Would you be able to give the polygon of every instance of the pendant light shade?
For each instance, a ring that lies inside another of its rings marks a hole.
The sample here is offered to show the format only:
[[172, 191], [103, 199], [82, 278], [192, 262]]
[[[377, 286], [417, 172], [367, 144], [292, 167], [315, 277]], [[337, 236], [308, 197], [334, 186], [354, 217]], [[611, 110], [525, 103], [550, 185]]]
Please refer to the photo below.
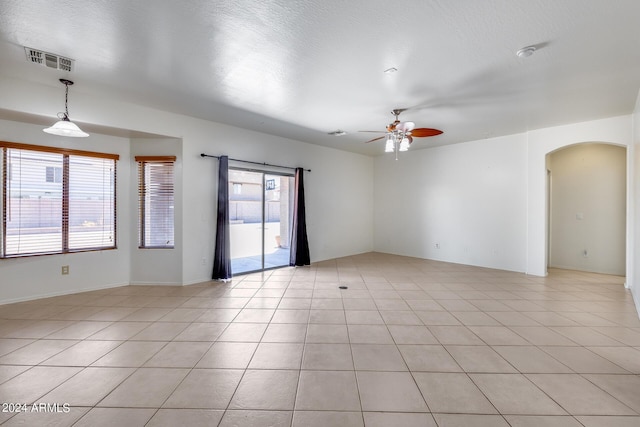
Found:
[[60, 136], [75, 137], [88, 137], [89, 134], [81, 130], [77, 125], [72, 122], [66, 116], [48, 128], [43, 129], [44, 132], [51, 134]]
[[81, 130], [77, 125], [70, 121], [68, 114], [68, 89], [70, 85], [74, 85], [72, 81], [65, 79], [60, 79], [60, 82], [65, 85], [65, 112], [61, 113], [58, 113], [59, 121], [58, 121], [50, 127], [43, 129], [44, 132], [55, 135], [70, 137], [88, 137], [89, 134]]

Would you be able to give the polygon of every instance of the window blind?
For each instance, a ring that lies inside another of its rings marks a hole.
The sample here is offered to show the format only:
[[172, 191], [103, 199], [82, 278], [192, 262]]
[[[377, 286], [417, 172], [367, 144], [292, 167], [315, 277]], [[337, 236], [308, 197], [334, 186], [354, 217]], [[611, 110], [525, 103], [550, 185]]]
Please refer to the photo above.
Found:
[[116, 248], [116, 165], [117, 155], [4, 142], [0, 141], [0, 151], [2, 158], [2, 183], [1, 188], [2, 220], [0, 257], [9, 257]]
[[63, 182], [47, 182], [46, 168], [63, 168], [63, 155], [57, 154], [15, 149], [8, 149], [5, 154], [7, 167], [11, 170], [10, 177], [3, 177], [4, 197], [3, 209], [4, 247], [3, 255], [7, 256], [43, 253], [54, 253], [62, 251], [62, 206]]
[[69, 206], [68, 212], [69, 238], [69, 249], [74, 250], [86, 248], [101, 248], [115, 245], [116, 218], [115, 213], [115, 180], [116, 176], [113, 161], [106, 159], [79, 156], [75, 156], [69, 160], [69, 194], [68, 198]]
[[174, 248], [174, 170], [175, 156], [139, 156], [135, 158], [139, 165], [139, 248]]

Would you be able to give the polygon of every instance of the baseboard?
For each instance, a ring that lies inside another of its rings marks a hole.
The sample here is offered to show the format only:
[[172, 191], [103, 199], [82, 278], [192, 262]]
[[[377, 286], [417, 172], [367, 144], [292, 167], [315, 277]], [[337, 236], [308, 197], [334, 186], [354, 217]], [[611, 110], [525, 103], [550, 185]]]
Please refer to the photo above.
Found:
[[223, 283], [221, 282], [217, 282], [216, 280], [212, 279], [197, 279], [191, 281], [185, 282], [181, 285], [186, 286], [199, 284], [208, 283]]
[[640, 289], [637, 289], [637, 287], [633, 286], [630, 289], [635, 305], [638, 317], [640, 318]]
[[551, 268], [572, 271], [590, 273], [606, 275], [613, 276], [625, 277], [626, 272], [618, 272], [608, 271], [592, 270], [581, 268], [574, 266], [552, 265], [548, 265], [548, 268]]
[[81, 293], [114, 288], [121, 287], [129, 285], [129, 283], [123, 283], [121, 284], [112, 284], [106, 285], [87, 288], [75, 289], [56, 292], [47, 293], [32, 295], [26, 297], [4, 300], [0, 300], [0, 305], [3, 305], [16, 303], [36, 300], [40, 299]]
[[139, 281], [133, 281], [129, 283], [129, 284], [133, 286], [183, 286], [183, 283], [173, 282], [159, 282], [155, 281], [151, 282]]

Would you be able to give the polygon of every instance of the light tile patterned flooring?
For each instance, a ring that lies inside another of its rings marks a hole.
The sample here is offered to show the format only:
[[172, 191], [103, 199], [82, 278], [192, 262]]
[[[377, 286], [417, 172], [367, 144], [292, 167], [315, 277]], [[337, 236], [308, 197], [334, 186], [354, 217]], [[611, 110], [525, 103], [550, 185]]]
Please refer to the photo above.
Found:
[[[231, 284], [211, 282], [186, 287], [130, 286], [0, 306], [0, 402], [28, 404], [17, 412], [0, 412], [2, 425], [149, 426], [440, 426], [555, 426], [640, 426], [640, 321], [621, 277], [553, 270], [548, 278], [383, 254], [371, 253], [318, 263], [306, 268], [288, 268], [235, 278]], [[32, 403], [69, 404], [70, 412], [32, 411]]]

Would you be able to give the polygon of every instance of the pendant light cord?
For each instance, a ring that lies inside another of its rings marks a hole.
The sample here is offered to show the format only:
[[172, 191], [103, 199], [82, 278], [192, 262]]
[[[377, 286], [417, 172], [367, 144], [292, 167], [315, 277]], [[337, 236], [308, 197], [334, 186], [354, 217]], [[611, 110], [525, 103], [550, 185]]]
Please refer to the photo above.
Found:
[[[63, 113], [59, 113], [58, 116], [61, 120], [69, 121], [68, 102], [68, 98], [69, 86], [74, 84], [74, 82], [70, 80], [66, 79], [59, 79], [60, 82], [65, 85], [65, 112]], [[59, 116], [62, 114], [62, 117]]]
[[67, 82], [65, 82], [65, 111], [64, 115], [67, 120], [68, 118], [68, 95], [69, 83]]

